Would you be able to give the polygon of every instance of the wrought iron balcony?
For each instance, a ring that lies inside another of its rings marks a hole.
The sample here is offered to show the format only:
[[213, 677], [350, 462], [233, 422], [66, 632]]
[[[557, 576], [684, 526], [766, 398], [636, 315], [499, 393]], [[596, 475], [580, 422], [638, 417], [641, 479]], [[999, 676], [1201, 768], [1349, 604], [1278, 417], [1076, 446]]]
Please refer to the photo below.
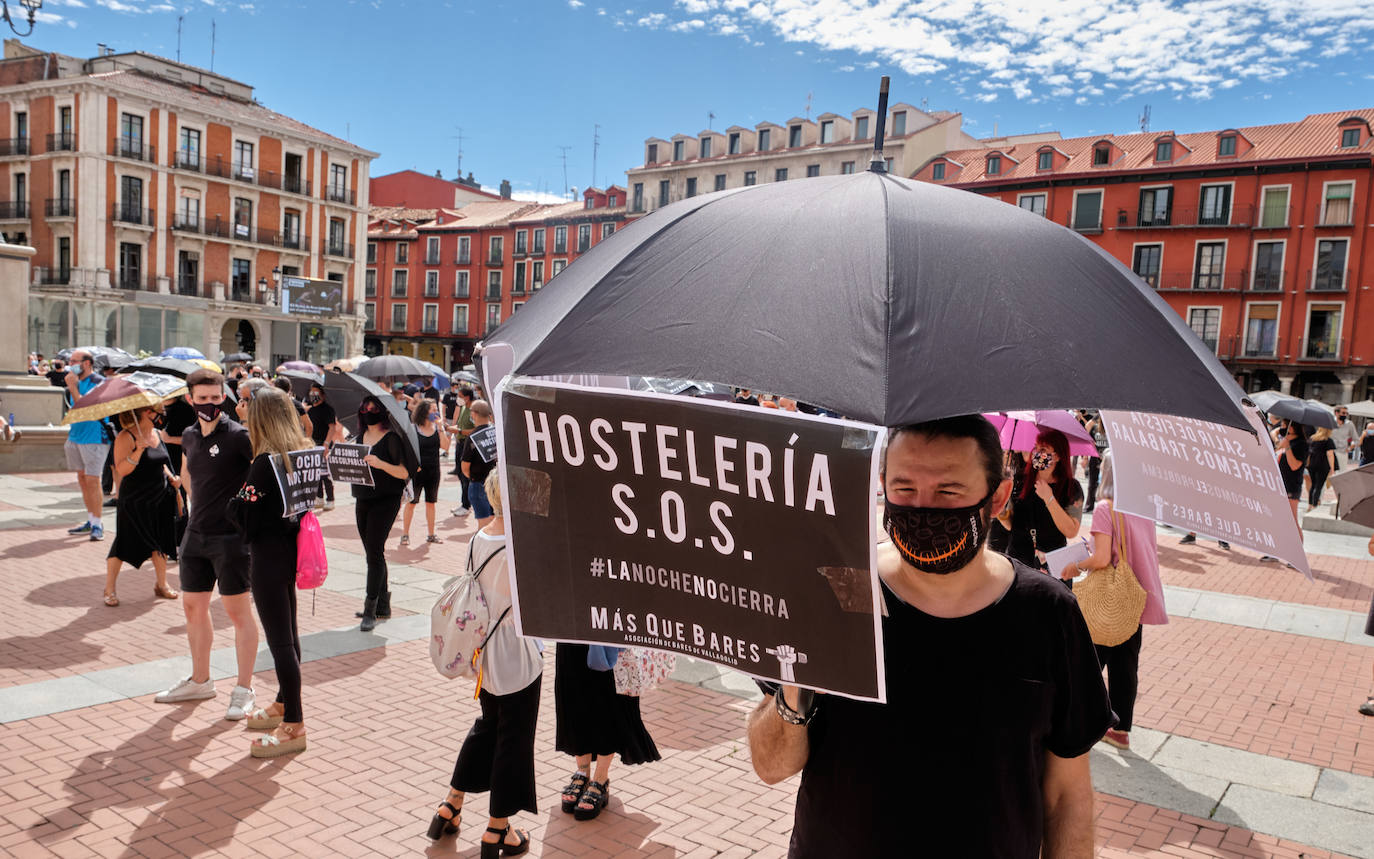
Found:
[[203, 165], [201, 156], [198, 151], [180, 150], [175, 153], [173, 166], [177, 168], [197, 172], [201, 172]]
[[128, 275], [122, 275], [114, 280], [113, 284], [117, 289], [132, 291], [147, 291], [147, 288], [138, 276]]
[[60, 151], [76, 151], [76, 142], [74, 133], [70, 132], [62, 132], [47, 135], [46, 140], [47, 151], [51, 152]]
[[1307, 273], [1308, 290], [1315, 292], [1346, 292], [1350, 281], [1350, 271], [1346, 269], [1335, 269], [1318, 267], [1315, 271], [1310, 268]]
[[111, 220], [121, 223], [152, 227], [156, 225], [155, 209], [144, 209], [130, 204], [112, 203]]
[[0, 220], [26, 220], [30, 217], [29, 204], [26, 200], [18, 200], [16, 201], [0, 201]]
[[178, 212], [174, 214], [171, 227], [174, 231], [201, 233], [202, 225], [202, 221], [198, 213]]
[[143, 143], [140, 138], [120, 137], [111, 142], [110, 154], [120, 157], [140, 161], [155, 162], [155, 147]]
[[59, 217], [74, 217], [76, 213], [76, 207], [75, 200], [70, 198], [48, 198], [45, 202], [45, 215], [50, 218]]
[[331, 185], [327, 187], [325, 197], [328, 201], [343, 203], [350, 205], [356, 205], [356, 194], [353, 190], [343, 187]]
[[328, 255], [353, 259], [355, 254], [354, 245], [350, 243], [331, 241], [327, 240], [324, 244], [324, 253]]
[[29, 154], [29, 138], [25, 137], [0, 139], [0, 156], [20, 156]]
[[1249, 289], [1254, 292], [1281, 292], [1286, 278], [1286, 270], [1282, 269], [1255, 270], [1253, 278], [1248, 281]]

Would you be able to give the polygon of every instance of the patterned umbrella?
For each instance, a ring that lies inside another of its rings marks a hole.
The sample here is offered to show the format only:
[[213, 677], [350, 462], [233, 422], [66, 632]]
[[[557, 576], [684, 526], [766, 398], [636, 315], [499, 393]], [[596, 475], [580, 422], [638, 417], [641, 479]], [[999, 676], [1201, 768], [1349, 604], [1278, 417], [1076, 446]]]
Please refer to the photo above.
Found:
[[170, 375], [139, 372], [110, 378], [79, 398], [63, 419], [64, 424], [103, 419], [122, 412], [154, 405], [187, 392], [184, 381]]
[[191, 347], [183, 346], [176, 346], [164, 350], [161, 354], [162, 357], [169, 357], [187, 360], [194, 359], [201, 359], [205, 358], [204, 354], [198, 350]]

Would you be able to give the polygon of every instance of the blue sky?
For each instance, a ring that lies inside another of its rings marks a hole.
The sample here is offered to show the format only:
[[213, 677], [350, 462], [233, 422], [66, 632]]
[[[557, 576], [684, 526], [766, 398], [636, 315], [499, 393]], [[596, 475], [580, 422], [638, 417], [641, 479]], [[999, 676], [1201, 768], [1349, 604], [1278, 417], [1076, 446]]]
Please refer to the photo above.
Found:
[[[263, 104], [381, 153], [372, 174], [410, 168], [451, 177], [457, 167], [461, 127], [462, 168], [490, 188], [509, 178], [519, 196], [564, 192], [563, 146], [567, 149], [567, 186], [624, 184], [624, 170], [641, 162], [643, 139], [805, 115], [875, 106], [879, 76], [892, 76], [892, 100], [964, 113], [965, 130], [976, 136], [1058, 130], [1065, 136], [1136, 131], [1142, 107], [1151, 105], [1151, 129], [1182, 132], [1290, 121], [1310, 113], [1370, 107], [1374, 65], [1369, 60], [1374, 23], [1363, 0], [617, 0], [253, 0], [47, 0], [29, 45], [84, 57], [95, 55], [96, 43], [176, 57], [178, 16], [182, 17], [181, 61], [210, 67], [211, 21], [216, 29], [214, 70], [253, 85]], [[593, 175], [593, 137], [601, 138]]]

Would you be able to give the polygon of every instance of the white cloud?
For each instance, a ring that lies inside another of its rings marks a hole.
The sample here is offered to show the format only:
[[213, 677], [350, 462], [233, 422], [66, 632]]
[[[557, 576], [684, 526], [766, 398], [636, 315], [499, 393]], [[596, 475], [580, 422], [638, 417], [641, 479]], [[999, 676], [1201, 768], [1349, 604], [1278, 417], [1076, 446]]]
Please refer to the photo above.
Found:
[[581, 8], [586, 4], [580, 0], [568, 0], [569, 7], [575, 10]]
[[662, 13], [652, 13], [639, 19], [636, 23], [640, 26], [655, 29], [663, 25], [667, 20], [667, 16]]
[[697, 15], [704, 14], [713, 9], [717, 4], [711, 0], [676, 0], [676, 4], [684, 9], [688, 14]]
[[994, 92], [990, 92], [986, 93], [981, 93], [974, 96], [975, 100], [980, 102], [987, 103], [993, 102], [997, 100], [998, 94]]

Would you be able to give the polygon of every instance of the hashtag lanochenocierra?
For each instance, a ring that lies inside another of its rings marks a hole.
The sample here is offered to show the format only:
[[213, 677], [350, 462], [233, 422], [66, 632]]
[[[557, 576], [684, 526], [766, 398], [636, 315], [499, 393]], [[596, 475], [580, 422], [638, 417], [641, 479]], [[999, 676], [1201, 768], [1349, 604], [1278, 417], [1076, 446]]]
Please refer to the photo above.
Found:
[[750, 588], [737, 586], [701, 575], [686, 573], [654, 565], [597, 557], [589, 565], [590, 574], [596, 578], [655, 586], [684, 593], [782, 619], [790, 619], [786, 599]]

